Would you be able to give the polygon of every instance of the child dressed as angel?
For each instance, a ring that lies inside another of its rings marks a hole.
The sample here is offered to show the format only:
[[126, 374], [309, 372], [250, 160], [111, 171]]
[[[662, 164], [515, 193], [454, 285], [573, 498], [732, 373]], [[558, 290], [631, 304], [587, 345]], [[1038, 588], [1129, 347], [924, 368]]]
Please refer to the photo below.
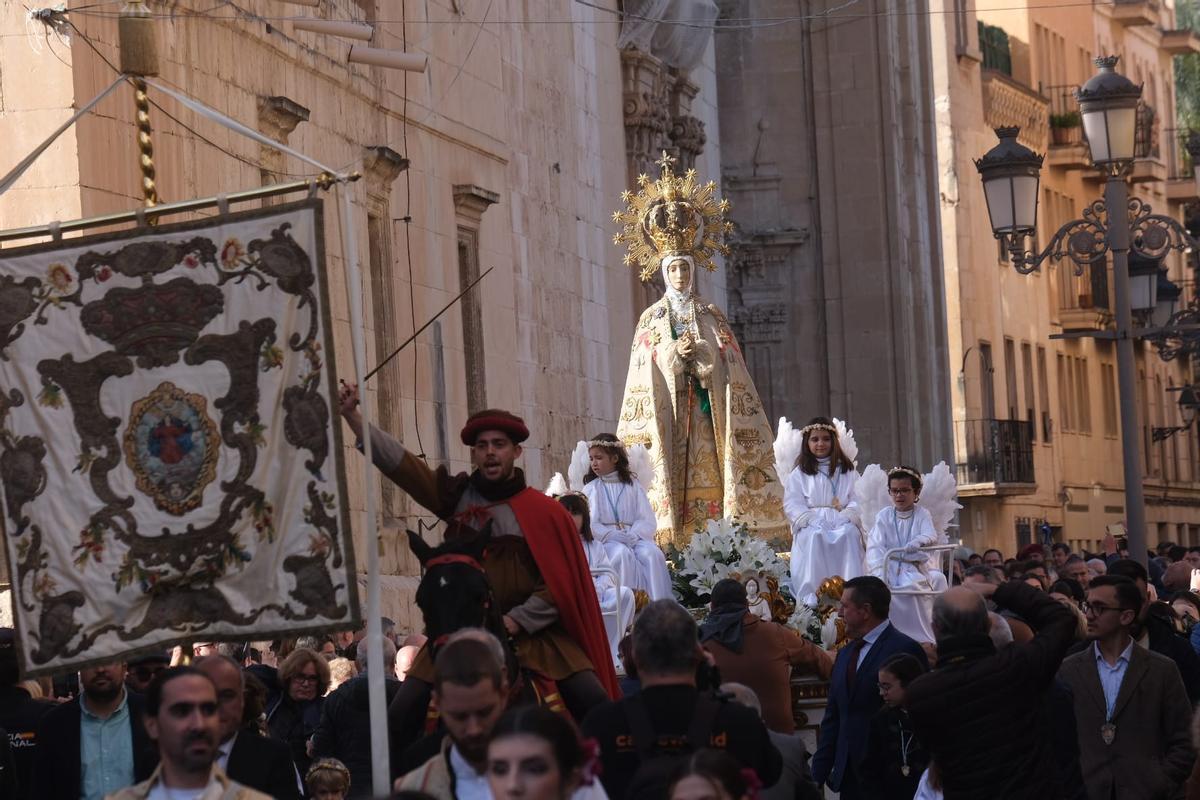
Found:
[[938, 563], [920, 548], [938, 544], [941, 536], [929, 510], [918, 505], [922, 488], [922, 477], [914, 468], [901, 466], [888, 471], [887, 476], [891, 506], [879, 510], [868, 537], [866, 561], [867, 572], [880, 578], [894, 591], [889, 618], [897, 629], [918, 641], [935, 642], [931, 624], [932, 594], [895, 594], [896, 590], [944, 591], [947, 578], [933, 565]]
[[[635, 610], [635, 600], [631, 588], [623, 585], [618, 589], [608, 575], [601, 574], [592, 576], [615, 664], [619, 664], [618, 644], [632, 623]], [[605, 547], [595, 539], [591, 529], [589, 503], [582, 493], [568, 492], [557, 496], [558, 501], [571, 514], [579, 533], [589, 565], [593, 569], [599, 567], [612, 568]]]
[[596, 537], [603, 545], [619, 575], [622, 585], [646, 592], [652, 601], [672, 597], [671, 582], [664, 555], [655, 542], [657, 522], [646, 492], [633, 473], [625, 446], [613, 433], [601, 433], [586, 443], [589, 469], [584, 478], [583, 492], [589, 502], [591, 528]]
[[816, 605], [816, 592], [822, 581], [836, 574], [846, 580], [862, 575], [864, 551], [860, 515], [853, 493], [859, 476], [852, 461], [841, 445], [838, 428], [826, 417], [816, 417], [801, 429], [802, 445], [794, 467], [786, 478], [784, 506], [793, 534], [790, 565], [792, 591], [797, 601], [812, 606]]

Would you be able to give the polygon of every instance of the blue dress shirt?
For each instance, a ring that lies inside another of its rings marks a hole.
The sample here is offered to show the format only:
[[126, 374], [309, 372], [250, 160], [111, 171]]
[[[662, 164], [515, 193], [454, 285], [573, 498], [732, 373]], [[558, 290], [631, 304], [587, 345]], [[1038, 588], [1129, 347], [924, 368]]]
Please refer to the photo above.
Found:
[[1104, 694], [1106, 705], [1106, 719], [1111, 722], [1123, 679], [1126, 673], [1135, 643], [1131, 640], [1118, 658], [1115, 666], [1108, 663], [1101, 653], [1098, 641], [1093, 646], [1099, 678]]
[[108, 794], [135, 784], [132, 736], [127, 694], [123, 688], [121, 702], [117, 709], [105, 719], [90, 712], [82, 693], [79, 700], [81, 708], [81, 753], [82, 791], [81, 800], [102, 800]]

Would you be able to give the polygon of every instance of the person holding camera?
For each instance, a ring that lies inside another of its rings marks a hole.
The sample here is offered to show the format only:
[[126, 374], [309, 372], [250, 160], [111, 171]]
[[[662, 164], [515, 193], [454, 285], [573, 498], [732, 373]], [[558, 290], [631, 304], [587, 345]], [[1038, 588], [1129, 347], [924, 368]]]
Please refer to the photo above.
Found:
[[777, 783], [782, 771], [782, 758], [770, 739], [766, 727], [755, 711], [714, 692], [721, 684], [699, 643], [696, 622], [688, 612], [674, 600], [664, 599], [649, 603], [636, 618], [632, 636], [632, 652], [642, 689], [632, 696], [597, 706], [585, 717], [582, 727], [584, 737], [598, 740], [601, 752], [601, 779], [608, 796], [614, 800], [630, 797], [645, 798], [665, 796], [668, 779], [676, 765], [701, 748], [723, 749], [745, 768], [753, 769], [765, 787]]

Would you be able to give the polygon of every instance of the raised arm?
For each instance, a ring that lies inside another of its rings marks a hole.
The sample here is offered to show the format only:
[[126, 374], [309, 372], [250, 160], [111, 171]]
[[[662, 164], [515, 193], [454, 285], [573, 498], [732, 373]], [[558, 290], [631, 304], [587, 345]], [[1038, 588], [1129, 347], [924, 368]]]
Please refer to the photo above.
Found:
[[[445, 517], [455, 509], [442, 508], [439, 496], [437, 473], [421, 460], [410, 453], [399, 440], [371, 424], [372, 462], [380, 471], [414, 499], [420, 505], [440, 517]], [[357, 438], [356, 447], [362, 452], [364, 431], [357, 387], [351, 384], [343, 384], [339, 391], [339, 412]]]

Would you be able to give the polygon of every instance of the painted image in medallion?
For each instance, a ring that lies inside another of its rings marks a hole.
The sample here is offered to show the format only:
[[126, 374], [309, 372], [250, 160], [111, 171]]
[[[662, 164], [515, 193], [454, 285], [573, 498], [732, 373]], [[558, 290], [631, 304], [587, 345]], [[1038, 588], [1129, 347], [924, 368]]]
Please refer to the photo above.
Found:
[[135, 475], [137, 488], [152, 498], [159, 509], [175, 515], [183, 515], [201, 505], [204, 488], [214, 479], [220, 441], [217, 426], [207, 413], [207, 400], [202, 395], [184, 392], [172, 383], [164, 382], [148, 395], [133, 404], [124, 440], [126, 462]]

